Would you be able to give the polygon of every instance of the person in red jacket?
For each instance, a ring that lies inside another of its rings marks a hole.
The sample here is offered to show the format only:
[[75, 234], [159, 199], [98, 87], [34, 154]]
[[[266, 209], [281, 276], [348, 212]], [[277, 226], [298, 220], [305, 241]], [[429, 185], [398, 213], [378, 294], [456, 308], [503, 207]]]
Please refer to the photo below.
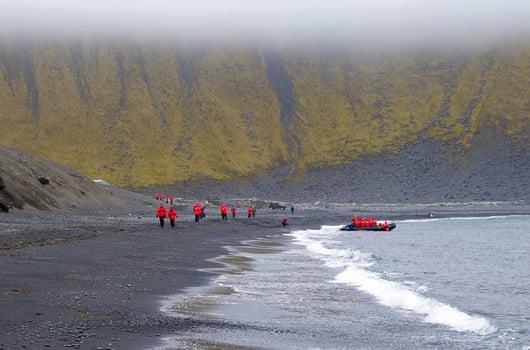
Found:
[[201, 207], [200, 203], [196, 203], [193, 208], [193, 210], [195, 218], [195, 222], [199, 222], [200, 219], [202, 215], [202, 205]]
[[284, 227], [288, 225], [288, 221], [287, 218], [284, 217], [281, 221], [282, 226]]
[[237, 208], [238, 207], [234, 204], [231, 208], [232, 217], [235, 218], [236, 216]]
[[158, 217], [160, 221], [160, 227], [164, 227], [164, 221], [167, 215], [166, 209], [163, 204], [160, 204], [156, 211], [156, 217]]
[[168, 218], [170, 222], [170, 226], [173, 227], [175, 227], [175, 221], [178, 217], [178, 213], [176, 211], [173, 207], [171, 207], [168, 212]]
[[247, 206], [247, 210], [248, 218], [251, 218], [252, 217], [253, 209], [250, 205], [248, 208]]
[[223, 221], [227, 221], [227, 217], [228, 209], [227, 205], [224, 202], [220, 207], [220, 213]]

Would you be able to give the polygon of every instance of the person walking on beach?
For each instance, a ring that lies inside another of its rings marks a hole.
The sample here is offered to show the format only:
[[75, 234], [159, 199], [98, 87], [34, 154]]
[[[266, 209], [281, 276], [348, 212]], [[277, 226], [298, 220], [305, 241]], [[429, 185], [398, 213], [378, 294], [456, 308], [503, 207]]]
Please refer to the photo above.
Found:
[[252, 217], [255, 218], [256, 214], [256, 209], [253, 205], [252, 207]]
[[228, 209], [227, 204], [223, 203], [220, 207], [220, 213], [223, 221], [227, 221], [227, 217]]
[[284, 217], [281, 221], [282, 226], [284, 227], [288, 225], [288, 221], [286, 217]]
[[291, 214], [294, 214], [294, 206], [291, 206], [290, 211], [291, 209]]
[[250, 205], [248, 208], [247, 206], [247, 212], [249, 220], [252, 216], [252, 208]]
[[160, 227], [164, 227], [164, 221], [167, 215], [166, 209], [163, 204], [159, 204], [161, 205], [157, 208], [156, 215], [159, 218], [160, 222]]
[[206, 217], [205, 210], [205, 206], [201, 204], [200, 211], [201, 209], [201, 219], [204, 219]]
[[168, 194], [167, 197], [169, 204], [173, 205], [174, 200], [174, 196], [172, 194]]
[[202, 215], [201, 212], [202, 208], [200, 204], [198, 202], [194, 205], [193, 210], [195, 218], [195, 222], [199, 222], [200, 219]]
[[231, 208], [232, 217], [235, 218], [236, 216], [237, 208], [238, 207], [234, 204]]
[[168, 218], [170, 222], [170, 226], [173, 227], [175, 227], [175, 221], [178, 217], [178, 213], [176, 211], [173, 207], [171, 207], [168, 212]]

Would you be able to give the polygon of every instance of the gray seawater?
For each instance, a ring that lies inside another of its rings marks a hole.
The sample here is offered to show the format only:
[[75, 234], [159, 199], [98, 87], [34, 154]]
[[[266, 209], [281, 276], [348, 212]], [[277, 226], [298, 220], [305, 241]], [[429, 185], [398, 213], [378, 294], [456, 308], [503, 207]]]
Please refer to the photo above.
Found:
[[530, 349], [530, 216], [505, 216], [485, 218], [458, 218], [397, 221], [397, 230], [387, 233], [338, 231], [339, 226], [325, 226], [318, 230], [282, 231], [278, 236], [247, 242], [248, 246], [232, 247], [229, 255], [218, 258], [228, 267], [216, 270], [219, 274], [212, 286], [190, 289], [186, 294], [169, 299], [164, 308], [167, 312], [201, 320], [215, 320], [186, 333], [168, 339], [166, 348], [213, 349], [255, 348], [278, 349]]

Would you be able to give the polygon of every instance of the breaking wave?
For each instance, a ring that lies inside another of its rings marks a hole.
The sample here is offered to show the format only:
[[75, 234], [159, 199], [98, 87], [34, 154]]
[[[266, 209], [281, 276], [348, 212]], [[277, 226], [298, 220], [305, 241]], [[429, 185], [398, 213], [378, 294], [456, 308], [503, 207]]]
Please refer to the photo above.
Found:
[[316, 254], [328, 267], [342, 269], [340, 273], [335, 276], [334, 283], [344, 283], [355, 287], [359, 290], [373, 296], [380, 304], [388, 307], [410, 311], [423, 316], [425, 322], [443, 325], [455, 330], [465, 332], [471, 332], [482, 335], [491, 334], [497, 330], [486, 318], [468, 314], [459, 310], [455, 307], [425, 296], [421, 294], [421, 290], [427, 290], [422, 286], [414, 290], [401, 283], [384, 279], [379, 273], [366, 269], [376, 263], [378, 257], [361, 251], [352, 249], [333, 249], [325, 246], [324, 241], [331, 243], [334, 236], [341, 234], [340, 226], [324, 226], [319, 230], [306, 230], [294, 231], [290, 235], [294, 237], [297, 243], [305, 246], [308, 251]]

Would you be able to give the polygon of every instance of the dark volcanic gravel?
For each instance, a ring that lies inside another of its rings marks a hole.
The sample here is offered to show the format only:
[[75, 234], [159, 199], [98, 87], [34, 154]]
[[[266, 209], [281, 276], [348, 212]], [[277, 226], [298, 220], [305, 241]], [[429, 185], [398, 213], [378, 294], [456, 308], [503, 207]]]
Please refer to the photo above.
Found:
[[[156, 218], [121, 217], [117, 218], [49, 214], [27, 217], [2, 214], [0, 221], [0, 349], [32, 349], [59, 348], [90, 349], [140, 349], [157, 343], [158, 337], [197, 325], [192, 321], [170, 317], [159, 312], [157, 301], [159, 297], [174, 294], [189, 286], [205, 281], [209, 274], [197, 270], [213, 264], [205, 260], [225, 253], [224, 245], [237, 245], [241, 240], [273, 234], [278, 231], [279, 219], [260, 218], [250, 221], [243, 219], [223, 223], [213, 219], [201, 223], [179, 222], [176, 228], [158, 228]], [[226, 328], [238, 326], [223, 324]]]
[[[318, 201], [368, 203], [425, 203], [448, 202], [493, 201], [520, 201], [530, 204], [530, 148], [526, 145], [517, 145], [501, 137], [497, 140], [477, 142], [473, 149], [469, 150], [428, 141], [412, 143], [406, 146], [396, 153], [386, 152], [354, 161], [348, 164], [320, 169], [309, 169], [295, 178], [286, 179], [287, 167], [275, 169], [264, 175], [236, 180], [222, 181], [209, 180], [198, 182], [183, 183], [165, 187], [164, 191], [174, 191], [184, 197], [222, 198], [227, 196], [237, 198], [247, 198], [252, 197], [277, 199], [289, 202], [313, 202]], [[152, 189], [142, 189], [141, 192], [150, 193]]]

